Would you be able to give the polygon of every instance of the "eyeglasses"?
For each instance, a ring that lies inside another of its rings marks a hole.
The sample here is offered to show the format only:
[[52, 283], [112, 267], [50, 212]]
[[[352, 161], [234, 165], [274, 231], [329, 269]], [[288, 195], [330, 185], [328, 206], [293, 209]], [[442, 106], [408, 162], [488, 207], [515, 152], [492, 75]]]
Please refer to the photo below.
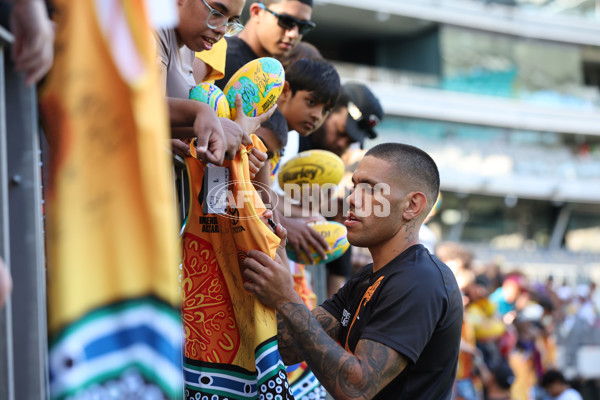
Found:
[[227, 17], [220, 12], [213, 8], [204, 0], [201, 0], [210, 11], [206, 21], [208, 27], [212, 29], [217, 29], [223, 26], [226, 26], [226, 31], [224, 35], [226, 37], [234, 36], [243, 30], [244, 26], [238, 20], [232, 21], [228, 21]]
[[286, 14], [279, 14], [265, 7], [263, 3], [258, 3], [261, 8], [275, 16], [278, 20], [278, 25], [282, 28], [286, 30], [291, 30], [298, 26], [299, 35], [305, 35], [314, 29], [316, 25], [313, 21], [301, 20]]

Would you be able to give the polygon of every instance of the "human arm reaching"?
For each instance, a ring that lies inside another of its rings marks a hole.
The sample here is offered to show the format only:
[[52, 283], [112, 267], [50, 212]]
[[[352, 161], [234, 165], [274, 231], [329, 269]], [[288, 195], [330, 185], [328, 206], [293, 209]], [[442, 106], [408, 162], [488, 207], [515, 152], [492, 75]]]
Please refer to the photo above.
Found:
[[[278, 254], [274, 260], [261, 251], [251, 250], [244, 262], [245, 267], [244, 276], [246, 280], [244, 287], [255, 294], [261, 302], [277, 311], [278, 315], [278, 331], [279, 349], [285, 363], [292, 363], [305, 360], [319, 381], [335, 399], [371, 399], [405, 369], [409, 362], [407, 358], [394, 350], [376, 341], [360, 339], [353, 354], [341, 347], [336, 340], [340, 329], [339, 322], [323, 308], [318, 307], [311, 312], [304, 304], [299, 296], [294, 290], [291, 272], [282, 260], [285, 255], [285, 245], [281, 244], [278, 250]], [[278, 223], [276, 232], [285, 244], [285, 230]]]
[[36, 83], [48, 72], [52, 65], [54, 56], [54, 28], [48, 14], [45, 3], [40, 0], [14, 0], [10, 18], [10, 29], [14, 36], [11, 54], [16, 70], [25, 72], [25, 81], [28, 86]]
[[311, 264], [315, 261], [312, 256], [312, 251], [311, 246], [321, 256], [323, 260], [327, 260], [327, 252], [330, 248], [326, 240], [314, 229], [306, 223], [320, 219], [317, 217], [308, 218], [298, 217], [285, 217], [277, 208], [276, 212], [282, 224], [287, 229], [288, 235], [288, 243], [298, 255], [304, 253]]

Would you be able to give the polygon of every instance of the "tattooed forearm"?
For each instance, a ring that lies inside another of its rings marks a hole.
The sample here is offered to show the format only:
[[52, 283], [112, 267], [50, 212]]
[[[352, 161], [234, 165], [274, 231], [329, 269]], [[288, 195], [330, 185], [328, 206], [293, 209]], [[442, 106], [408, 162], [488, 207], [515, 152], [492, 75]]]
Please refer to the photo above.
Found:
[[283, 360], [287, 365], [291, 365], [296, 364], [303, 361], [302, 356], [293, 338], [289, 332], [280, 314], [277, 314], [277, 332], [278, 348]]
[[406, 367], [406, 360], [397, 352], [377, 342], [366, 340], [361, 340], [353, 354], [343, 349], [330, 335], [336, 338], [339, 332], [339, 324], [327, 313], [321, 309], [315, 310], [314, 315], [301, 303], [288, 303], [278, 309], [285, 324], [284, 334], [287, 340], [292, 339], [296, 350], [306, 361], [322, 385], [337, 399], [371, 399], [386, 385]]
[[324, 311], [321, 307], [317, 307], [313, 312], [313, 314], [317, 320], [320, 325], [330, 337], [336, 340], [338, 339], [339, 331], [341, 326], [339, 322], [328, 313]]
[[[284, 362], [289, 365], [298, 363], [304, 360], [299, 348], [283, 320], [280, 314], [277, 314], [278, 345], [280, 353]], [[312, 311], [319, 324], [329, 336], [336, 340], [338, 337], [340, 326], [339, 322], [332, 316], [320, 307], [318, 307]]]

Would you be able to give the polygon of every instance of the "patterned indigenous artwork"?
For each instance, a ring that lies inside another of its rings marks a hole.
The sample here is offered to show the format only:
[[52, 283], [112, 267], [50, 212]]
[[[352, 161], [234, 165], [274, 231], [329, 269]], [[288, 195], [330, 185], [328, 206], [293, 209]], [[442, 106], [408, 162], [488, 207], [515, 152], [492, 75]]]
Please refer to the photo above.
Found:
[[230, 118], [231, 114], [230, 113], [229, 104], [223, 92], [216, 86], [210, 83], [201, 83], [190, 90], [189, 98], [198, 101], [205, 103], [212, 107], [216, 112], [219, 117]]
[[[203, 192], [206, 165], [191, 156], [186, 159], [192, 200], [183, 236], [183, 304], [182, 313], [185, 331], [184, 377], [186, 399], [292, 399], [286, 374], [277, 346], [276, 336], [277, 330], [274, 310], [264, 307], [252, 294], [243, 288], [242, 263], [249, 249], [260, 249], [273, 258], [280, 240], [259, 218], [266, 209], [249, 178], [247, 149], [243, 145], [235, 160], [224, 162], [230, 171], [230, 179], [227, 183], [228, 208], [224, 214], [204, 214], [202, 204], [212, 194]], [[263, 151], [267, 150], [258, 137], [252, 135], [253, 145]]]
[[41, 98], [45, 126], [50, 145], [51, 171], [46, 195], [47, 209], [48, 305], [50, 395], [51, 399], [182, 399], [182, 358], [183, 332], [180, 314], [180, 293], [177, 278], [177, 230], [170, 155], [164, 149], [169, 131], [166, 106], [158, 85], [159, 73], [155, 60], [151, 29], [147, 21], [145, 0], [56, 0], [57, 13], [56, 52], [54, 67], [47, 79]]

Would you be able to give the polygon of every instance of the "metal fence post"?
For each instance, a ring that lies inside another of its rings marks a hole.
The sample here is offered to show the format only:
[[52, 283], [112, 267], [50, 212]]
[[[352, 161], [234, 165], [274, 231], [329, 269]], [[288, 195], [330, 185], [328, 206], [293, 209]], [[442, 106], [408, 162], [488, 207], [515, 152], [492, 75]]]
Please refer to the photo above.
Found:
[[[0, 27], [0, 257], [10, 266], [9, 225], [8, 188], [7, 157], [6, 140], [7, 136], [6, 117], [6, 108], [4, 70], [4, 52], [8, 45], [12, 40], [12, 36]], [[0, 312], [0, 399], [14, 399], [14, 389], [12, 371], [12, 329], [11, 306], [5, 306]]]
[[3, 312], [4, 323], [0, 322], [6, 341], [0, 339], [6, 348], [0, 350], [1, 361], [6, 367], [0, 367], [0, 381], [5, 380], [6, 394], [0, 384], [0, 398], [10, 400], [30, 400], [46, 399], [48, 394], [47, 363], [46, 291], [45, 276], [45, 258], [43, 228], [40, 152], [36, 95], [34, 88], [26, 87], [22, 76], [13, 69], [6, 56], [3, 65], [4, 89], [2, 93], [2, 118], [5, 122], [0, 149], [3, 153], [0, 171], [0, 206], [2, 210], [2, 254], [6, 256], [13, 280], [13, 293]]

